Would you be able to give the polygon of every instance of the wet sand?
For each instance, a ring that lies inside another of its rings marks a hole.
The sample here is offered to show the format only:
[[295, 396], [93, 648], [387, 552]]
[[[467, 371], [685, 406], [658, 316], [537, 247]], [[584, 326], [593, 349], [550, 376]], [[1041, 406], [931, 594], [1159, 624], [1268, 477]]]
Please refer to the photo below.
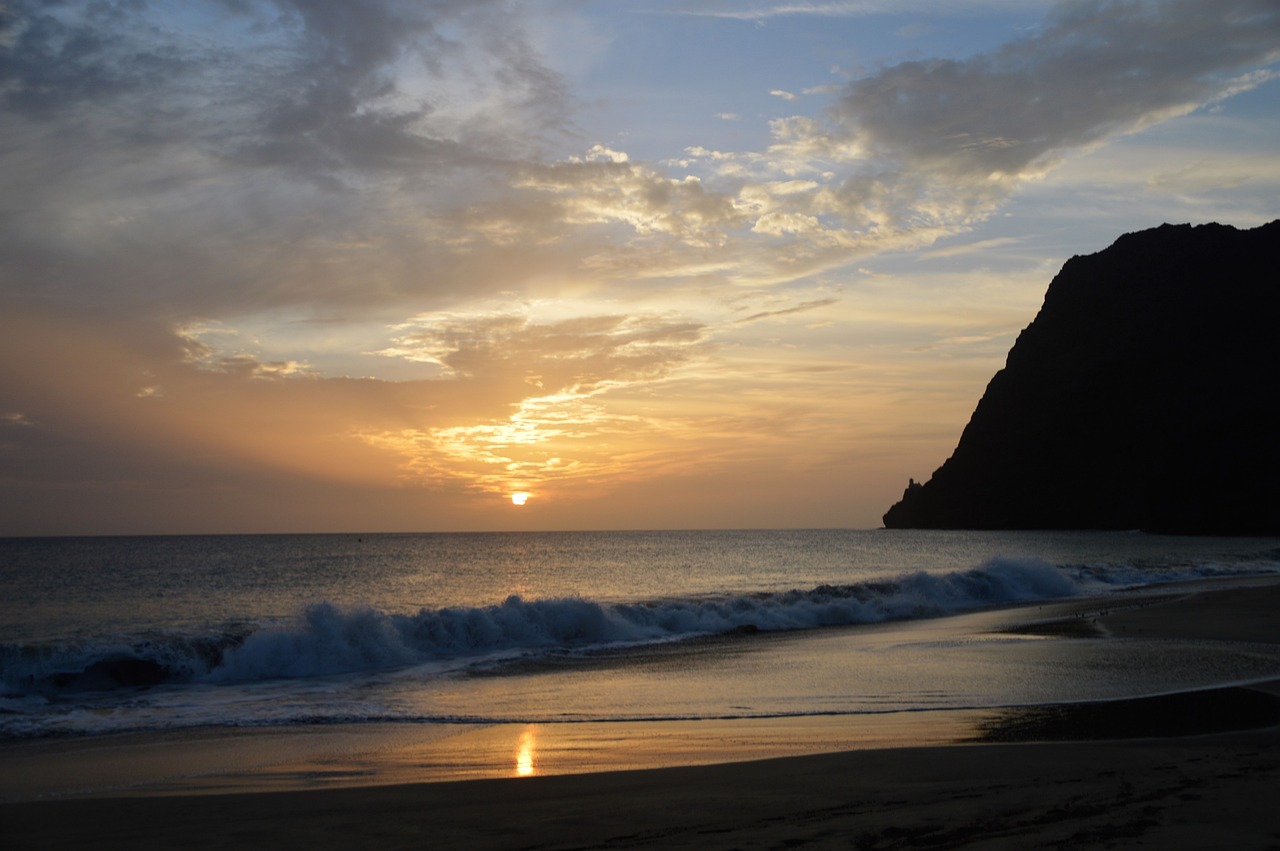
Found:
[[[838, 720], [698, 723], [683, 731], [671, 727], [655, 748], [673, 762], [704, 761], [718, 764], [507, 779], [321, 788], [325, 783], [359, 784], [362, 770], [376, 770], [380, 780], [402, 776], [384, 769], [399, 758], [407, 770], [447, 741], [464, 750], [501, 733], [494, 747], [512, 748], [510, 729], [457, 730], [443, 740], [391, 743], [375, 748], [331, 730], [299, 735], [287, 759], [268, 756], [267, 737], [217, 735], [102, 741], [76, 749], [54, 743], [0, 752], [0, 772], [12, 779], [51, 765], [48, 781], [60, 796], [0, 805], [0, 836], [6, 848], [412, 848], [425, 846], [479, 848], [771, 848], [796, 846], [874, 848], [1280, 847], [1280, 810], [1274, 802], [1280, 779], [1280, 683], [1251, 685], [1134, 701], [1049, 707], [950, 718], [957, 725], [925, 724], [943, 741], [970, 740], [943, 747], [883, 747], [894, 740], [919, 743], [910, 730], [884, 730], [885, 740], [846, 741]], [[1071, 602], [1037, 614], [1020, 628], [1053, 632], [1064, 625], [1107, 642], [1130, 635], [1273, 644], [1280, 640], [1280, 584], [1270, 581], [1218, 586], [1201, 584], [1125, 602]], [[104, 771], [149, 749], [162, 762], [182, 755], [216, 765], [218, 754], [243, 770], [192, 775], [191, 784], [129, 785], [129, 797], [75, 797], [75, 772]], [[878, 748], [765, 759], [778, 754], [811, 752], [845, 746]], [[588, 736], [557, 745], [567, 753], [589, 746]], [[244, 771], [243, 756], [258, 751], [262, 768]], [[616, 736], [639, 733], [616, 727]], [[695, 759], [675, 758], [692, 749]]]

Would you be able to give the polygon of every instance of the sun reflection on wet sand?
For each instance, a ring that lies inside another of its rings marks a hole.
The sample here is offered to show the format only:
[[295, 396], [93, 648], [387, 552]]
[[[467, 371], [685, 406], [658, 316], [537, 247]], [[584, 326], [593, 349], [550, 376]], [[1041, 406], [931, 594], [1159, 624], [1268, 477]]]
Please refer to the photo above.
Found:
[[515, 774], [521, 777], [533, 776], [536, 772], [535, 759], [535, 750], [536, 740], [534, 727], [527, 727], [522, 734], [516, 754]]

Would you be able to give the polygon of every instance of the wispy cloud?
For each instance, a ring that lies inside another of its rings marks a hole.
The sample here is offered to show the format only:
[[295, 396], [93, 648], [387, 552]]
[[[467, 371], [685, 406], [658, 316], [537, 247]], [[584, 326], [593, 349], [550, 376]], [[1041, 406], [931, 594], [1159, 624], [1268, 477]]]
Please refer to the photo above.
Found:
[[538, 490], [567, 478], [588, 479], [610, 465], [620, 474], [622, 464], [598, 447], [602, 435], [628, 436], [631, 440], [665, 430], [659, 420], [609, 410], [602, 396], [658, 382], [707, 351], [703, 326], [656, 316], [582, 316], [543, 324], [518, 313], [501, 313], [476, 316], [446, 315], [420, 317], [403, 325], [394, 346], [380, 354], [439, 364], [447, 379], [508, 397], [514, 410], [504, 416], [431, 428], [360, 432], [363, 441], [403, 455], [406, 473], [419, 479], [451, 478], [468, 481], [477, 492], [500, 494]]
[[[886, 14], [901, 14], [936, 9], [936, 3], [929, 0], [837, 0], [832, 2], [749, 3], [733, 4], [736, 8], [726, 8], [719, 4], [690, 4], [668, 13], [689, 16], [708, 17], [759, 22], [764, 22], [774, 18], [800, 16], [823, 17], [861, 17]], [[959, 0], [951, 5], [956, 9], [984, 9], [1020, 7], [1024, 9], [1032, 4], [1015, 0]], [[1032, 0], [1047, 5], [1054, 0]]]
[[824, 298], [803, 303], [789, 308], [758, 312], [746, 317], [736, 320], [737, 323], [746, 323], [753, 322], [763, 319], [796, 314], [828, 306], [837, 303], [839, 299], [831, 298]]
[[1018, 244], [1021, 240], [1015, 237], [1000, 237], [939, 248], [933, 248], [920, 253], [919, 259], [935, 260], [956, 257], [981, 252], [985, 252]]

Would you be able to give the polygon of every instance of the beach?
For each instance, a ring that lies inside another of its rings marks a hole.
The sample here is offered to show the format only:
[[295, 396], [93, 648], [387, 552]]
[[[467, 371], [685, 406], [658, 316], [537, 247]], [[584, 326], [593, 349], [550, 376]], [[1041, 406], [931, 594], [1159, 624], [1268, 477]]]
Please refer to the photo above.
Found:
[[[717, 720], [670, 726], [612, 724], [606, 734], [617, 740], [634, 739], [625, 770], [597, 771], [586, 758], [576, 773], [545, 774], [547, 762], [529, 765], [534, 776], [404, 783], [444, 746], [508, 748], [518, 731], [489, 727], [429, 740], [384, 732], [377, 748], [331, 729], [294, 733], [293, 750], [256, 768], [242, 755], [280, 747], [280, 734], [210, 733], [206, 735], [111, 737], [74, 742], [28, 743], [0, 750], [9, 803], [0, 806], [0, 829], [9, 848], [436, 847], [498, 848], [678, 847], [701, 848], [839, 847], [869, 848], [1270, 847], [1280, 843], [1280, 817], [1273, 804], [1280, 783], [1280, 684], [1270, 680], [1129, 701], [966, 713], [924, 713], [928, 722], [880, 727], [874, 736], [855, 742], [849, 723], [836, 719]], [[1131, 637], [1275, 645], [1280, 586], [1273, 577], [1194, 585], [1125, 599], [1079, 600], [1021, 610], [1020, 630], [1118, 643]], [[77, 779], [132, 764], [143, 774], [114, 792], [77, 790]], [[542, 733], [551, 751], [577, 752], [607, 732], [588, 730]], [[14, 777], [45, 765], [43, 794], [13, 801]], [[167, 767], [184, 759], [210, 768], [166, 785], [164, 770], [145, 768], [146, 753]], [[920, 746], [924, 734], [949, 743]], [[645, 768], [647, 758], [668, 767]]]

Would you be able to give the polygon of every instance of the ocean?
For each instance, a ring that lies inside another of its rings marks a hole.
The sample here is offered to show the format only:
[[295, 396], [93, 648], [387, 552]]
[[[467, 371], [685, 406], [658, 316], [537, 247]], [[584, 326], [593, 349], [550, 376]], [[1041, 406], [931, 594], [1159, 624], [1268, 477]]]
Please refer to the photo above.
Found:
[[738, 531], [206, 536], [0, 539], [0, 740], [223, 728], [390, 724], [566, 724], [907, 713], [1136, 696], [1280, 677], [1276, 648], [1129, 639], [1119, 655], [1112, 643], [983, 629], [979, 617], [1002, 607], [1045, 604], [1070, 598], [1169, 588], [1169, 583], [1280, 572], [1280, 539], [1182, 538], [1133, 533], [792, 530]]

